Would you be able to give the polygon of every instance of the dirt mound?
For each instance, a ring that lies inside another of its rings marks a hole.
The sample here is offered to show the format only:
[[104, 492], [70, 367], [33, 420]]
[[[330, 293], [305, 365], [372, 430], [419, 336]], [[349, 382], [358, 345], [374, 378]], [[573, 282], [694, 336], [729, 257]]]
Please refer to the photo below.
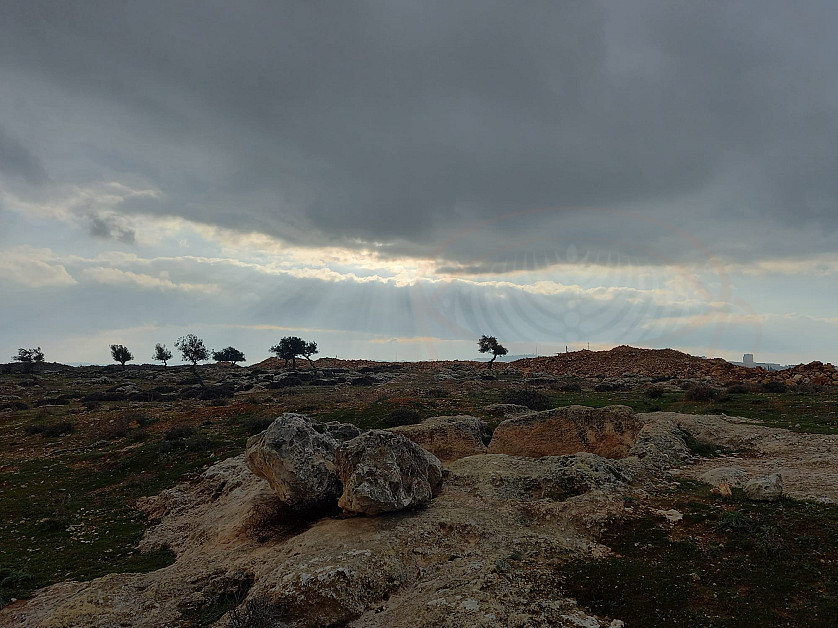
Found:
[[697, 357], [671, 349], [651, 350], [622, 345], [607, 351], [596, 351], [582, 350], [549, 357], [525, 358], [512, 363], [516, 367], [525, 372], [543, 372], [561, 375], [573, 375], [589, 377], [618, 377], [626, 373], [655, 377], [672, 377], [685, 379], [709, 376], [719, 380], [742, 380], [748, 376], [750, 369], [733, 365], [719, 358], [707, 359]]

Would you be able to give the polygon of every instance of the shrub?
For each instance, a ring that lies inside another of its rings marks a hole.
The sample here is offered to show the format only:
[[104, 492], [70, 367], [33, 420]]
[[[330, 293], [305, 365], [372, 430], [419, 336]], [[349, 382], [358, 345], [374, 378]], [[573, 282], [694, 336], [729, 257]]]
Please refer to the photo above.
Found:
[[725, 392], [721, 390], [705, 385], [698, 385], [685, 392], [684, 399], [686, 401], [696, 401], [700, 402], [715, 401], [723, 401], [726, 397]]
[[421, 423], [421, 415], [417, 410], [410, 408], [405, 408], [401, 407], [393, 410], [384, 417], [383, 422], [386, 427], [394, 427]]
[[745, 394], [749, 392], [747, 387], [743, 383], [735, 382], [728, 382], [726, 385], [726, 389], [729, 394]]
[[502, 403], [521, 405], [535, 411], [551, 409], [553, 405], [548, 396], [541, 392], [533, 389], [522, 389], [516, 390], [505, 391], [501, 396]]
[[[6, 568], [0, 568], [0, 590], [5, 589], [15, 589], [24, 586], [33, 579], [33, 575], [25, 571], [17, 570]], [[0, 604], [0, 608], [2, 608], [2, 604]]]
[[122, 416], [130, 423], [135, 422], [141, 427], [149, 426], [156, 423], [160, 420], [144, 411], [137, 410], [126, 411]]
[[6, 409], [16, 411], [20, 411], [29, 409], [29, 405], [24, 402], [20, 401], [12, 401], [6, 403], [0, 404], [0, 410], [4, 410]]
[[171, 442], [185, 439], [191, 436], [195, 433], [195, 429], [191, 426], [185, 425], [175, 426], [166, 431], [165, 440]]
[[56, 437], [66, 435], [72, 433], [74, 430], [74, 425], [70, 422], [64, 421], [53, 424], [38, 424], [34, 423], [26, 425], [24, 429], [26, 435], [32, 435], [39, 434], [43, 437]]
[[123, 415], [106, 424], [100, 431], [102, 437], [108, 440], [115, 440], [126, 436], [130, 431], [130, 419]]
[[430, 389], [419, 391], [419, 394], [430, 398], [441, 399], [448, 397], [449, 394], [447, 390], [440, 388], [430, 388]]
[[725, 532], [734, 531], [748, 531], [754, 528], [754, 522], [745, 512], [735, 511], [727, 511], [721, 514], [715, 526], [717, 530]]
[[762, 388], [764, 392], [771, 393], [784, 393], [788, 391], [787, 386], [783, 382], [777, 381], [771, 381], [763, 384]]
[[664, 397], [664, 392], [662, 388], [655, 386], [653, 386], [646, 389], [644, 394], [647, 398], [654, 399], [658, 399]]
[[251, 417], [247, 419], [245, 425], [248, 436], [252, 436], [258, 434], [266, 430], [272, 423], [274, 419], [266, 417]]

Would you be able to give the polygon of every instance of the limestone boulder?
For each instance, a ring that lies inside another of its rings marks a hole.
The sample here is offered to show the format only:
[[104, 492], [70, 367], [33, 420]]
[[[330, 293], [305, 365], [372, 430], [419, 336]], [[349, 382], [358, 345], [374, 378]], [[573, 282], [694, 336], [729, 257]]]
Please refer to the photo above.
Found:
[[744, 487], [748, 480], [748, 473], [739, 468], [726, 466], [728, 467], [718, 467], [710, 470], [700, 475], [698, 479], [716, 488], [726, 483], [729, 487], [741, 488]]
[[643, 425], [630, 407], [617, 405], [597, 408], [574, 405], [535, 413], [503, 421], [495, 430], [488, 450], [490, 454], [504, 454], [529, 457], [559, 456], [583, 452], [593, 453], [606, 458], [624, 458], [635, 443]]
[[449, 462], [468, 456], [486, 453], [487, 449], [483, 440], [489, 432], [486, 423], [476, 417], [465, 415], [457, 416], [444, 416], [428, 418], [419, 424], [402, 426], [390, 428], [391, 432], [405, 436], [427, 451], [433, 454], [443, 462]]
[[316, 509], [333, 507], [342, 489], [335, 463], [335, 453], [338, 443], [331, 435], [318, 433], [311, 418], [299, 414], [285, 413], [274, 421], [266, 431], [252, 437], [247, 441], [246, 462], [250, 470], [259, 477], [265, 478], [282, 501], [289, 507], [295, 509]]
[[748, 499], [755, 501], [775, 501], [779, 500], [783, 493], [783, 486], [782, 475], [775, 473], [765, 477], [757, 478], [753, 479], [746, 484], [744, 490]]
[[335, 463], [344, 489], [338, 503], [346, 512], [373, 515], [424, 506], [442, 489], [442, 468], [440, 460], [403, 435], [383, 430], [371, 430], [343, 444], [336, 450]]

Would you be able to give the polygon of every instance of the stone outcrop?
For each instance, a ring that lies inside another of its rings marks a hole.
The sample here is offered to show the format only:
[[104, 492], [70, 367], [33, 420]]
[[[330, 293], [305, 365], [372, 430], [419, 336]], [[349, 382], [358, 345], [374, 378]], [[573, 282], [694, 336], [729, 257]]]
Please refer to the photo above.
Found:
[[497, 454], [471, 457], [452, 463], [449, 468], [451, 478], [462, 484], [471, 486], [474, 493], [481, 496], [521, 501], [552, 500], [563, 500], [597, 490], [614, 489], [624, 486], [628, 477], [620, 462], [587, 453], [580, 453], [576, 455], [545, 457], [538, 459]]
[[[449, 464], [444, 490], [423, 509], [389, 517], [327, 517], [259, 541], [246, 530], [251, 513], [274, 497], [268, 482], [249, 472], [242, 455], [217, 463], [198, 478], [141, 501], [140, 508], [159, 522], [146, 532], [140, 549], [169, 545], [177, 555], [176, 563], [153, 572], [112, 574], [86, 582], [61, 582], [36, 591], [32, 599], [15, 602], [0, 611], [0, 628], [86, 627], [105, 628], [122, 625], [143, 628], [186, 626], [230, 599], [267, 603], [290, 628], [342, 625], [353, 628], [430, 627], [583, 626], [603, 628], [622, 625], [619, 619], [592, 616], [565, 596], [564, 566], [570, 558], [590, 559], [609, 555], [598, 534], [609, 522], [646, 513], [634, 503], [648, 490], [672, 486], [673, 476], [698, 477], [714, 469], [729, 479], [724, 467], [739, 467], [755, 478], [781, 468], [788, 495], [836, 502], [838, 491], [835, 457], [838, 438], [832, 435], [799, 434], [729, 417], [657, 413], [637, 415], [645, 425], [628, 458], [613, 461], [590, 453], [536, 459], [494, 454], [464, 457]], [[697, 462], [683, 443], [683, 430], [729, 448], [736, 446], [756, 456], [734, 453]], [[660, 510], [656, 513], [678, 526], [676, 511]], [[384, 439], [406, 440], [386, 431]], [[229, 615], [214, 624], [226, 627]]]
[[342, 490], [335, 463], [335, 453], [338, 443], [331, 435], [318, 433], [310, 418], [300, 414], [286, 413], [279, 417], [263, 432], [248, 439], [246, 451], [247, 465], [254, 474], [267, 480], [280, 499], [289, 507], [295, 509], [315, 509], [332, 507]]
[[488, 431], [487, 425], [481, 420], [475, 417], [466, 415], [433, 417], [426, 419], [419, 424], [390, 428], [389, 431], [405, 436], [439, 458], [443, 462], [448, 462], [468, 456], [486, 453], [487, 449], [483, 441]]
[[371, 430], [341, 445], [337, 450], [335, 461], [340, 479], [344, 486], [338, 504], [347, 512], [374, 515], [427, 505], [433, 496], [438, 495], [442, 485], [442, 467], [438, 458], [404, 436], [383, 430]]
[[608, 458], [624, 458], [635, 443], [642, 426], [632, 409], [626, 406], [609, 406], [602, 408], [592, 408], [581, 406], [567, 406], [510, 419], [502, 422], [495, 430], [487, 452], [530, 457], [554, 456], [586, 452], [592, 453]]

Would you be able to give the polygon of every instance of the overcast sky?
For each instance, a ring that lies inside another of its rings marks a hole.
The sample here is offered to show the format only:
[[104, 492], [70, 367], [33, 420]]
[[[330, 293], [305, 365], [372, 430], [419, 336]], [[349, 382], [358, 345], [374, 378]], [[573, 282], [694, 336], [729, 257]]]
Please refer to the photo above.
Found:
[[739, 360], [748, 351], [759, 361], [790, 363], [838, 359], [838, 5], [833, 1], [674, 1], [456, 2], [82, 1], [0, 0], [0, 362], [24, 347], [41, 346], [49, 361], [107, 363], [110, 343], [126, 344], [140, 361], [149, 361], [155, 344], [195, 332], [213, 349], [236, 345], [255, 363], [286, 334], [317, 341], [322, 355], [382, 359], [474, 358], [479, 335], [494, 335], [516, 355], [629, 344]]

